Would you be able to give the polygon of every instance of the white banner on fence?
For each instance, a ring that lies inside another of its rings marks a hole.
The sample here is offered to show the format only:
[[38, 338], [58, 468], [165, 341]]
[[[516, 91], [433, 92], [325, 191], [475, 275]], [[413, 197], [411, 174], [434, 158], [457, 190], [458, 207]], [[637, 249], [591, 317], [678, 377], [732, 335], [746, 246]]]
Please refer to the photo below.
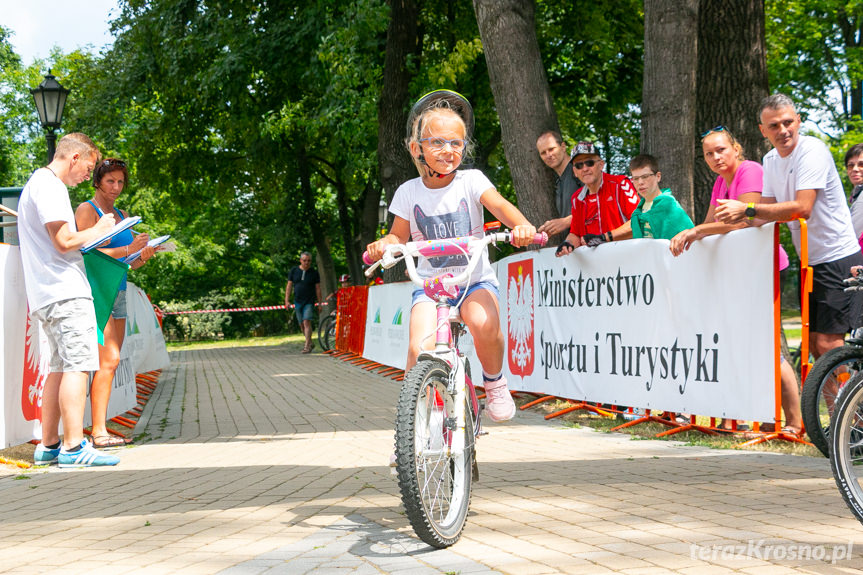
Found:
[[[39, 353], [39, 349], [47, 349], [47, 341], [37, 322], [31, 323], [28, 317], [19, 247], [0, 244], [0, 267], [3, 271], [0, 293], [3, 304], [0, 310], [0, 322], [3, 326], [2, 339], [3, 351], [0, 361], [3, 376], [0, 412], [0, 447], [16, 445], [41, 437], [40, 419], [43, 383], [48, 371], [46, 357]], [[129, 282], [127, 294], [127, 333], [121, 353], [121, 361], [115, 378], [108, 410], [109, 418], [125, 412], [137, 404], [135, 374], [167, 367], [169, 362], [164, 340], [153, 310], [145, 293]], [[88, 400], [85, 424], [90, 424]]]
[[[410, 282], [400, 282], [370, 287], [367, 309], [363, 357], [382, 364], [405, 369], [409, 339], [409, 322], [412, 292], [417, 288]], [[469, 333], [465, 333], [460, 339], [459, 348], [468, 358], [475, 378], [479, 376], [480, 365], [476, 356], [472, 339]], [[434, 343], [434, 334], [431, 334], [431, 342]]]
[[666, 240], [634, 240], [575, 250], [572, 255], [556, 259], [553, 248], [511, 256], [496, 264], [501, 288], [502, 327], [507, 339], [507, 360], [503, 363], [511, 388], [597, 402], [749, 420], [773, 420], [775, 362], [773, 292], [774, 235], [772, 225], [706, 238], [676, 259], [671, 255]]
[[411, 298], [414, 286], [410, 281], [371, 286], [368, 291], [363, 357], [387, 365], [404, 369], [408, 349], [409, 321]]
[[[773, 307], [774, 255], [773, 225], [700, 240], [678, 258], [671, 257], [666, 240], [632, 240], [576, 250], [573, 255], [556, 259], [553, 248], [516, 254], [496, 263], [500, 286], [501, 321], [507, 344], [504, 368], [511, 389], [612, 404], [749, 420], [772, 420], [774, 415], [774, 311]], [[406, 365], [411, 283], [398, 283], [370, 288], [363, 357], [402, 369]], [[468, 337], [461, 347], [470, 358], [477, 380], [480, 367]]]

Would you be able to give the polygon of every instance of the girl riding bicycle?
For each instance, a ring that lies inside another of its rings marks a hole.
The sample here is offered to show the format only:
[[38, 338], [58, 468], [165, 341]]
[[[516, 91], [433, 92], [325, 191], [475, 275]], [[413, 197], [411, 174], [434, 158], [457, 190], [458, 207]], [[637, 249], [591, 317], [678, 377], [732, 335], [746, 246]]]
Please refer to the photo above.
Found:
[[[368, 255], [374, 262], [381, 258], [387, 245], [452, 237], [483, 236], [483, 206], [513, 231], [513, 245], [524, 246], [532, 244], [536, 230], [514, 205], [501, 196], [482, 172], [473, 169], [457, 171], [465, 156], [469, 156], [474, 120], [472, 108], [466, 99], [453, 91], [439, 90], [425, 95], [413, 106], [408, 120], [406, 145], [421, 176], [400, 185], [388, 209], [395, 217], [389, 235], [367, 246]], [[486, 392], [486, 410], [493, 421], [506, 421], [514, 416], [515, 406], [502, 373], [504, 350], [504, 338], [500, 327], [497, 278], [486, 253], [472, 275], [459, 311], [474, 340], [476, 353], [483, 370], [483, 386]], [[420, 350], [433, 348], [436, 323], [435, 303], [420, 289], [413, 292], [409, 331], [409, 347], [406, 372], [415, 364]], [[420, 260], [417, 272], [424, 278], [443, 274], [451, 267], [456, 273], [467, 261], [464, 256], [442, 256]]]

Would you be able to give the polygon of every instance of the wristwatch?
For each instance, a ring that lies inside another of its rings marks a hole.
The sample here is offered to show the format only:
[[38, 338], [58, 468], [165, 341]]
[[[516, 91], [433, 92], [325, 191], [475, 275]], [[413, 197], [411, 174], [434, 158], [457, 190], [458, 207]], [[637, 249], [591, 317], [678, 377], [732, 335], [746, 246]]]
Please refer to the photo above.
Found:
[[756, 215], [755, 202], [751, 202], [746, 205], [745, 215], [750, 221], [754, 219]]

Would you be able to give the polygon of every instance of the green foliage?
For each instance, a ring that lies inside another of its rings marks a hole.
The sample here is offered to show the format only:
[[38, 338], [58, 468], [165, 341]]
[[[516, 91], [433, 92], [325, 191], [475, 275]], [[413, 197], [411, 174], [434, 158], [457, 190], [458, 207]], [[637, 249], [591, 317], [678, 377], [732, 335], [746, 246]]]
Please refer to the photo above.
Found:
[[[858, 0], [767, 0], [765, 4], [766, 16], [767, 56], [771, 90], [785, 92], [799, 103], [803, 112], [810, 112], [810, 119], [823, 125], [822, 130], [833, 132], [845, 132], [852, 117], [852, 90], [859, 90], [863, 81], [863, 33], [863, 3]], [[858, 101], [863, 95], [858, 91], [856, 97]]]
[[571, 143], [580, 140], [597, 140], [606, 152], [609, 171], [620, 173], [626, 169], [629, 158], [638, 153], [640, 134], [639, 110], [641, 101], [643, 60], [643, 3], [638, 0], [624, 0], [608, 3], [565, 3], [539, 0], [537, 4], [538, 37], [563, 136]]

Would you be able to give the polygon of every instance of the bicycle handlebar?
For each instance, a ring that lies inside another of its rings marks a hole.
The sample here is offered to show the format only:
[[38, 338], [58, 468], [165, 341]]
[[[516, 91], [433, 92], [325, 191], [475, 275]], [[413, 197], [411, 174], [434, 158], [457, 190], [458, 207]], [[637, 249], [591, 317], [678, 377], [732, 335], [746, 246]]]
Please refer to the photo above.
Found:
[[[363, 261], [371, 266], [364, 272], [367, 277], [371, 277], [378, 266], [388, 269], [404, 258], [409, 275], [415, 284], [422, 286], [424, 281], [416, 273], [416, 265], [413, 258], [418, 256], [431, 257], [450, 255], [470, 255], [469, 263], [462, 272], [456, 276], [442, 279], [447, 285], [454, 285], [462, 283], [469, 277], [479, 260], [479, 255], [486, 246], [492, 243], [503, 242], [512, 243], [513, 236], [510, 231], [489, 234], [481, 238], [470, 237], [463, 237], [416, 242], [408, 242], [404, 244], [391, 244], [387, 246], [381, 259], [376, 262], [372, 262], [367, 252], [363, 252]], [[546, 245], [549, 236], [543, 232], [535, 234], [531, 244]]]

